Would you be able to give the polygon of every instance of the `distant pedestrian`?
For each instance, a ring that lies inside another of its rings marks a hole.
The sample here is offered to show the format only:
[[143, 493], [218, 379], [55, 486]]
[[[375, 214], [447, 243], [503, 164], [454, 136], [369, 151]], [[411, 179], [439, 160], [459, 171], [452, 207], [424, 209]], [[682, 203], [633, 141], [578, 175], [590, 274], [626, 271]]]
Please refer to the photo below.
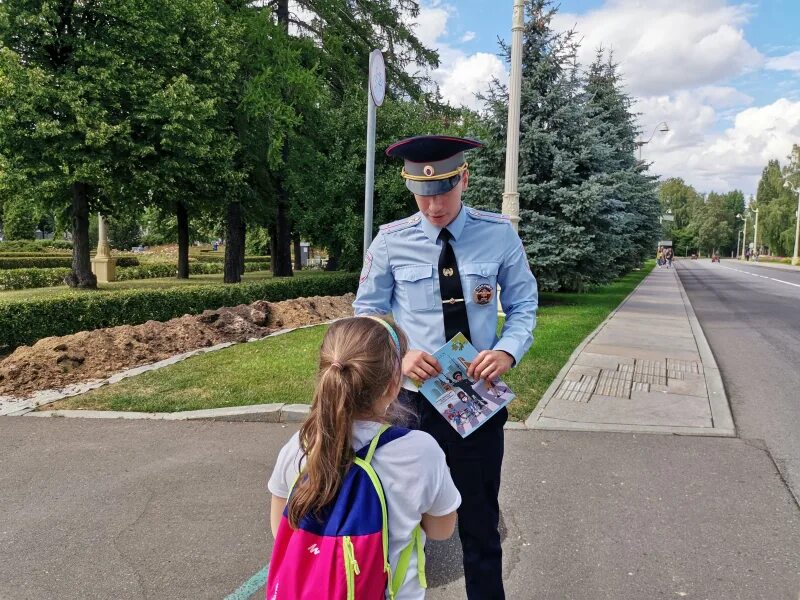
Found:
[[663, 251], [662, 246], [658, 248], [656, 259], [657, 257], [657, 265], [660, 269], [663, 265]]
[[665, 249], [664, 254], [664, 258], [666, 262], [667, 266], [667, 268], [671, 268], [672, 267], [673, 255], [673, 251], [671, 247], [669, 247]]

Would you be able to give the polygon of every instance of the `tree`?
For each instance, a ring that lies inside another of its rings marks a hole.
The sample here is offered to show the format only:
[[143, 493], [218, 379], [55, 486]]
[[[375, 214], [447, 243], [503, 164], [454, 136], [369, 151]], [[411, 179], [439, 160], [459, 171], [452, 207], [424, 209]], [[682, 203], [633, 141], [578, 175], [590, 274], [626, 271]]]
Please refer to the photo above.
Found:
[[[6, 184], [16, 190], [26, 190], [57, 213], [69, 206], [74, 246], [72, 272], [67, 281], [75, 287], [96, 287], [96, 280], [90, 269], [88, 227], [90, 211], [112, 214], [115, 208], [140, 204], [153, 192], [176, 201], [174, 190], [202, 191], [210, 169], [219, 164], [217, 153], [225, 149], [225, 141], [208, 135], [208, 121], [215, 108], [203, 85], [209, 81], [226, 79], [224, 53], [211, 48], [221, 27], [214, 0], [179, 0], [165, 4], [157, 0], [105, 0], [102, 4], [69, 0], [37, 3], [16, 0], [0, 3], [0, 154], [7, 158]], [[191, 79], [201, 71], [206, 78]]]
[[21, 197], [16, 197], [6, 202], [4, 206], [3, 215], [3, 231], [5, 240], [31, 240], [35, 239], [35, 232], [39, 216], [35, 206], [30, 202]]
[[[529, 15], [523, 40], [519, 175], [520, 211], [520, 234], [541, 288], [579, 290], [588, 285], [605, 282], [642, 260], [654, 242], [658, 212], [653, 180], [636, 161], [633, 154], [636, 131], [628, 97], [623, 90], [612, 58], [605, 59], [601, 51], [585, 78], [575, 62], [579, 44], [574, 30], [556, 34], [550, 25], [556, 11], [551, 0], [528, 0], [526, 8]], [[489, 107], [487, 130], [490, 147], [477, 154], [468, 198], [483, 198], [483, 206], [499, 209], [503, 181], [508, 97], [505, 89], [495, 83], [486, 99]]]

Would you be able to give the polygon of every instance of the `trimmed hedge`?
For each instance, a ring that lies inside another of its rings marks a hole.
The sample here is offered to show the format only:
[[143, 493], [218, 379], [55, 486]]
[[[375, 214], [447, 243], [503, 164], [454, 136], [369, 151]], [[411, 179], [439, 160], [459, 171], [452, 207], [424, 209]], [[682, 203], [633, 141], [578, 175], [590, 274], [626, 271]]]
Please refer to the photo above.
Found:
[[[25, 268], [0, 270], [0, 291], [50, 287], [63, 285], [65, 276], [70, 273], [70, 268], [56, 267], [58, 268]], [[138, 280], [155, 278], [176, 277], [177, 267], [174, 263], [160, 262], [158, 263], [146, 263], [136, 266], [117, 269], [116, 274], [116, 281]], [[224, 272], [224, 265], [216, 263], [190, 263], [190, 275], [217, 274]], [[245, 272], [260, 271], [270, 270], [270, 263], [245, 263]]]
[[31, 344], [44, 337], [67, 335], [81, 331], [128, 324], [140, 324], [150, 320], [164, 321], [186, 314], [198, 314], [205, 310], [254, 302], [258, 300], [278, 301], [306, 296], [340, 295], [357, 290], [359, 275], [355, 273], [331, 273], [312, 277], [275, 278], [262, 282], [233, 285], [221, 284], [177, 287], [168, 289], [83, 292], [67, 292], [58, 296], [0, 304], [0, 349], [9, 349], [26, 344]]
[[[198, 261], [207, 263], [224, 262], [225, 259], [224, 254], [212, 255], [201, 255], [203, 254], [192, 257], [197, 259]], [[253, 255], [244, 257], [245, 263], [252, 262], [271, 262], [271, 256], [257, 256]]]
[[[43, 255], [33, 257], [0, 257], [0, 270], [10, 269], [35, 268], [48, 268], [71, 267], [72, 263], [72, 255], [63, 256]], [[138, 258], [134, 257], [115, 257], [117, 260], [117, 267], [134, 267], [140, 264]]]
[[16, 290], [58, 286], [64, 284], [64, 278], [71, 272], [71, 268], [19, 268], [21, 269], [0, 270], [0, 290]]
[[0, 258], [36, 258], [59, 257], [71, 257], [71, 252], [56, 251], [51, 252], [39, 252], [35, 253], [31, 252], [0, 252]]
[[0, 242], [0, 252], [27, 252], [44, 253], [51, 249], [61, 249], [72, 250], [72, 242], [64, 240], [13, 240], [11, 241], [4, 241]]
[[[155, 263], [144, 263], [137, 267], [121, 269], [117, 270], [117, 281], [154, 278], [175, 277], [177, 273], [177, 264], [163, 262]], [[189, 271], [190, 275], [206, 274], [218, 274], [224, 272], [224, 263], [217, 263], [189, 262]], [[270, 270], [270, 263], [247, 262], [245, 265], [245, 272]]]

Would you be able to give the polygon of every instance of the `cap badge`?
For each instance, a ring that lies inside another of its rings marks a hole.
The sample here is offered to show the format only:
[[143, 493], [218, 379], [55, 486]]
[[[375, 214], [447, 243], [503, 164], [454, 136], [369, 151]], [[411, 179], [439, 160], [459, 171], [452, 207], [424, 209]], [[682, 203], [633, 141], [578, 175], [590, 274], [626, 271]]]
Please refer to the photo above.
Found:
[[424, 175], [428, 177], [432, 177], [435, 173], [435, 168], [431, 165], [428, 165], [424, 166], [423, 171]]
[[473, 291], [473, 299], [476, 304], [481, 305], [486, 305], [490, 303], [493, 297], [493, 290], [492, 286], [485, 284], [479, 284]]

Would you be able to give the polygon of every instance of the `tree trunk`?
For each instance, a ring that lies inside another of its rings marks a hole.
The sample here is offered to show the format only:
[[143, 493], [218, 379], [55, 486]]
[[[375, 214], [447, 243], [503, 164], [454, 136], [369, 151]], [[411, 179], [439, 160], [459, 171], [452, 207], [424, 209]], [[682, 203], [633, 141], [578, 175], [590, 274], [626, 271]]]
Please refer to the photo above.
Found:
[[246, 223], [244, 219], [240, 217], [240, 241], [238, 259], [239, 274], [241, 278], [245, 271], [246, 238]]
[[[289, 198], [284, 177], [277, 177], [277, 197], [274, 232], [274, 249], [271, 259], [273, 276], [293, 276], [290, 247], [291, 241], [291, 234], [289, 224]], [[278, 0], [276, 14], [279, 23], [288, 31], [289, 17], [288, 0]], [[285, 140], [282, 149], [284, 169], [288, 163], [289, 150], [288, 145], [288, 140]]]
[[84, 183], [74, 183], [72, 187], [72, 225], [73, 247], [72, 271], [65, 279], [66, 284], [74, 288], [97, 289], [97, 280], [95, 275], [91, 272], [89, 230], [89, 185]]
[[293, 234], [292, 238], [294, 253], [294, 270], [302, 270], [302, 256], [301, 239], [300, 234], [296, 232]]
[[240, 202], [228, 202], [226, 213], [226, 235], [224, 273], [224, 283], [239, 283], [241, 280], [240, 263], [240, 255], [244, 246], [242, 236], [242, 211]]
[[340, 258], [340, 252], [341, 252], [339, 248], [328, 248], [328, 258], [325, 269], [327, 271], [334, 271], [338, 270], [339, 266]]
[[178, 201], [176, 205], [177, 224], [178, 232], [178, 258], [177, 279], [189, 279], [189, 220], [187, 207], [182, 201]]

